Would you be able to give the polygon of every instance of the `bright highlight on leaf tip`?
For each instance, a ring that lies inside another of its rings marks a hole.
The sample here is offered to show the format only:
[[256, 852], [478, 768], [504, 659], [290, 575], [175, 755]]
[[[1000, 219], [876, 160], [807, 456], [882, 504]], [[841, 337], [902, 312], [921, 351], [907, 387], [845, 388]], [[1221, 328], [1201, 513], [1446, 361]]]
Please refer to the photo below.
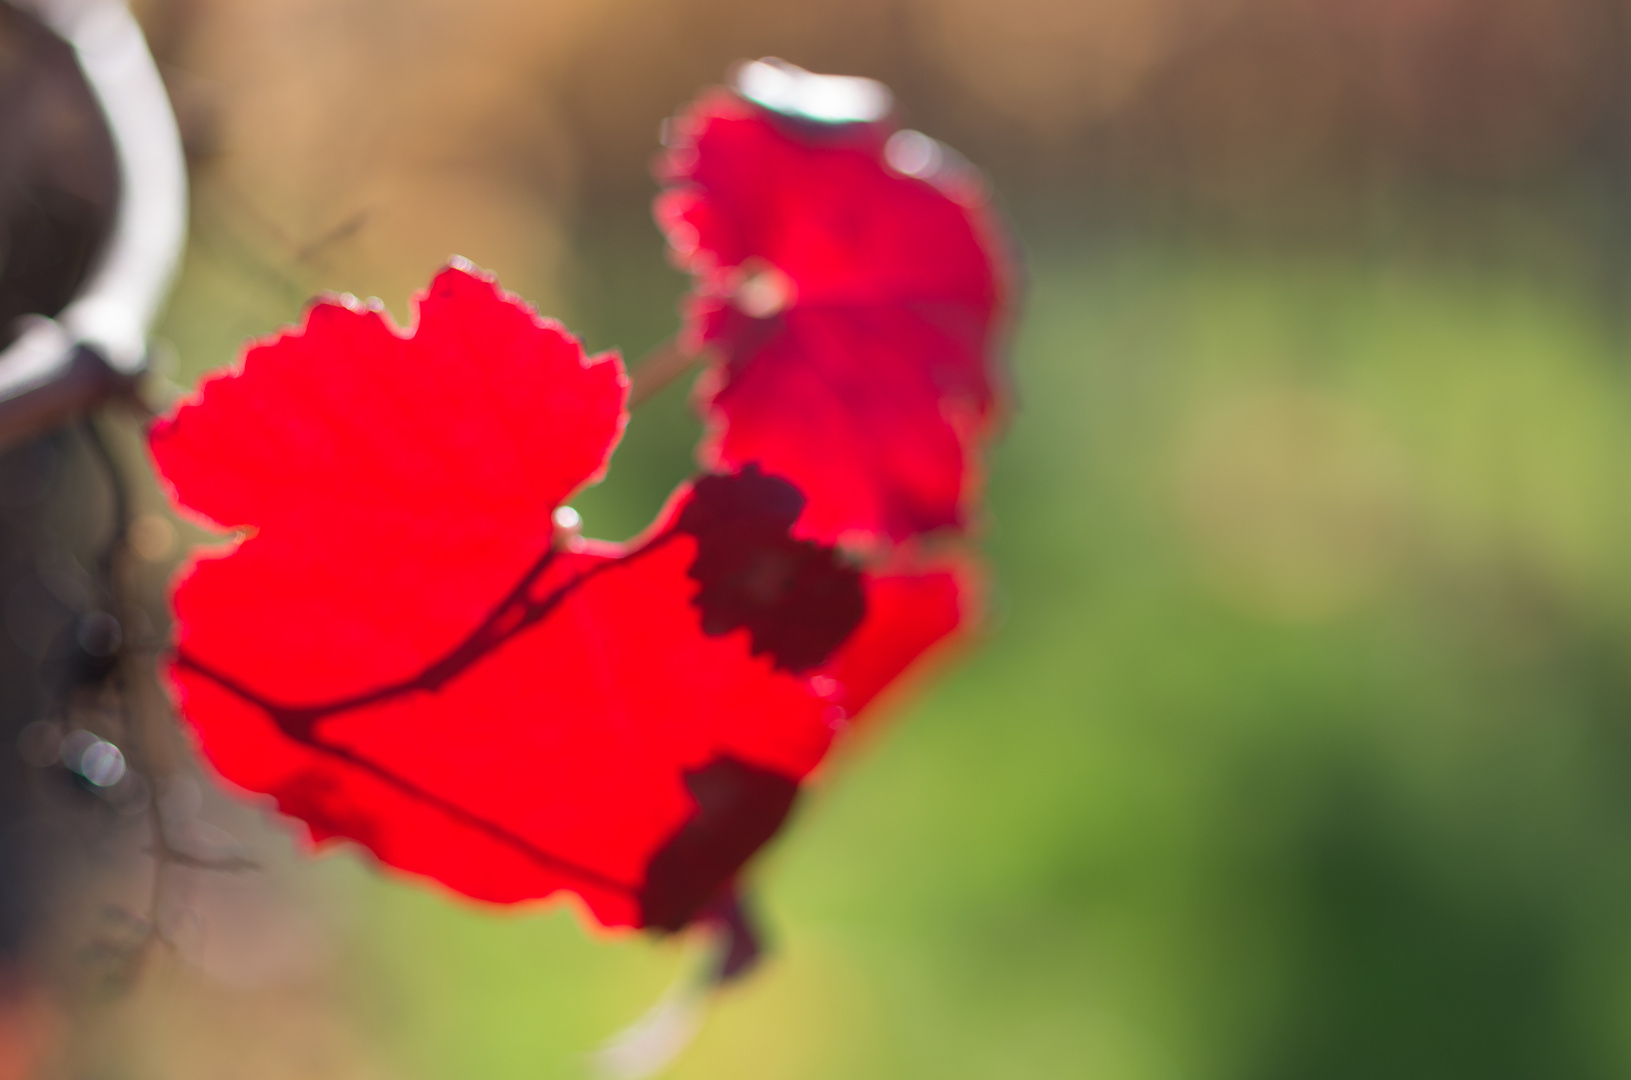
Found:
[[863, 77], [815, 74], [775, 57], [744, 63], [737, 71], [733, 80], [734, 88], [745, 98], [777, 113], [825, 123], [870, 123], [883, 119], [893, 107], [892, 94], [882, 83]]

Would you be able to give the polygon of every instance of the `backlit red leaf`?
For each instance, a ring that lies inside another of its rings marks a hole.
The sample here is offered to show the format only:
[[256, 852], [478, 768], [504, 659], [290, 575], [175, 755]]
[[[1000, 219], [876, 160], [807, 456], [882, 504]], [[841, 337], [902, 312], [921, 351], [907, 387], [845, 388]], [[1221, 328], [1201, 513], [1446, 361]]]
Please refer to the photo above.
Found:
[[656, 214], [679, 261], [696, 276], [686, 332], [690, 347], [711, 346], [722, 360], [702, 389], [713, 428], [703, 464], [728, 470], [752, 463], [794, 482], [809, 500], [798, 534], [825, 541], [895, 539], [965, 523], [976, 472], [977, 443], [998, 408], [1001, 377], [995, 359], [1011, 285], [1003, 244], [978, 178], [938, 143], [882, 120], [830, 124], [766, 108], [734, 92], [716, 90], [671, 123]]
[[243, 789], [268, 794], [318, 840], [353, 839], [386, 863], [486, 901], [515, 902], [570, 890], [605, 924], [679, 928], [714, 901], [745, 860], [777, 830], [843, 719], [956, 624], [957, 588], [916, 592], [848, 566], [833, 549], [788, 536], [803, 499], [788, 482], [752, 469], [683, 487], [644, 538], [628, 545], [568, 543], [554, 535], [552, 512], [574, 490], [600, 473], [623, 422], [624, 379], [614, 358], [587, 359], [573, 338], [469, 270], [451, 268], [433, 282], [412, 335], [399, 334], [379, 312], [329, 300], [312, 307], [304, 327], [251, 348], [240, 372], [214, 378], [150, 436], [154, 458], [179, 503], [218, 525], [254, 530], [233, 549], [196, 558], [174, 591], [178, 633], [170, 674], [182, 711], [216, 770]]

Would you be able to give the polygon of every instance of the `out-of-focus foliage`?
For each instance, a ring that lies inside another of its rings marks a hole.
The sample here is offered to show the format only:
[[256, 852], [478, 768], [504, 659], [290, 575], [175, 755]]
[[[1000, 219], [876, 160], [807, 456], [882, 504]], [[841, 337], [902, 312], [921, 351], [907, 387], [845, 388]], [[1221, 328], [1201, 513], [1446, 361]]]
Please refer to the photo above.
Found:
[[[474, 258], [601, 347], [640, 354], [672, 333], [683, 285], [646, 214], [657, 122], [738, 57], [764, 55], [890, 81], [911, 123], [986, 168], [1031, 250], [1034, 291], [1016, 348], [1019, 411], [989, 483], [998, 589], [990, 638], [896, 724], [853, 747], [761, 873], [778, 956], [726, 997], [675, 1076], [722, 1078], [1099, 1076], [1121, 1080], [1608, 1079], [1631, 1064], [1631, 385], [1627, 384], [1628, 10], [1610, 0], [945, 0], [762, 6], [733, 0], [299, 0], [152, 0], [144, 10], [182, 106], [199, 176], [195, 249], [166, 328], [191, 376], [282, 321], [318, 286], [379, 294], [401, 315], [409, 288], [453, 250]], [[565, 911], [500, 918], [333, 861], [286, 863], [279, 843], [211, 799], [205, 817], [251, 839], [273, 868], [257, 879], [199, 880], [181, 964], [113, 1013], [67, 1075], [206, 1077], [252, 1061], [256, 1077], [576, 1076], [582, 1054], [656, 998], [681, 959], [678, 947], [587, 939]], [[639, 413], [604, 488], [579, 501], [590, 535], [627, 536], [686, 471], [696, 427], [676, 386]]]
[[910, 122], [951, 143], [991, 172], [1007, 197], [1105, 221], [1224, 220], [1258, 233], [1355, 237], [1389, 225], [1388, 208], [1428, 187], [1460, 202], [1497, 192], [1621, 184], [1628, 169], [1627, 12], [1616, 0], [1396, 0], [1358, 5], [1329, 0], [927, 0], [772, 6], [729, 0], [147, 0], [141, 8], [170, 79], [198, 168], [200, 245], [291, 307], [315, 284], [383, 296], [398, 309], [415, 282], [451, 250], [461, 251], [532, 297], [581, 285], [571, 250], [585, 208], [625, 213], [646, 198], [657, 123], [741, 57], [780, 53], [815, 70], [865, 72], [894, 86]]

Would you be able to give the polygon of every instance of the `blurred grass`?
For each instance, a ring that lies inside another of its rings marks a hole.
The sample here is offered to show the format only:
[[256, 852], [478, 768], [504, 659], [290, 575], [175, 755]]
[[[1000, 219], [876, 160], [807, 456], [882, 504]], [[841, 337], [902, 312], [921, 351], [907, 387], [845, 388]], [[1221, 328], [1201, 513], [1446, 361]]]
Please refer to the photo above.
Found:
[[[758, 873], [776, 950], [761, 974], [723, 997], [676, 1078], [1107, 1076], [1123, 1080], [1614, 1077], [1631, 1071], [1631, 558], [1631, 395], [1620, 332], [1584, 262], [1300, 252], [1033, 228], [1033, 290], [1015, 349], [1020, 405], [988, 481], [995, 613], [982, 639], [906, 710], [845, 751]], [[591, 939], [567, 910], [495, 914], [331, 860], [324, 870], [359, 919], [347, 946], [351, 1006], [391, 1073], [413, 1078], [582, 1076], [582, 1055], [655, 1001], [681, 959], [675, 943]], [[654, 232], [587, 225], [571, 291], [550, 302], [594, 349], [620, 345], [635, 357], [671, 332], [680, 279], [662, 266]], [[683, 474], [698, 429], [674, 387], [637, 415], [605, 486], [579, 499], [592, 535], [635, 532]], [[262, 334], [295, 313], [278, 292], [235, 283], [197, 258], [170, 323], [191, 373], [249, 329]]]

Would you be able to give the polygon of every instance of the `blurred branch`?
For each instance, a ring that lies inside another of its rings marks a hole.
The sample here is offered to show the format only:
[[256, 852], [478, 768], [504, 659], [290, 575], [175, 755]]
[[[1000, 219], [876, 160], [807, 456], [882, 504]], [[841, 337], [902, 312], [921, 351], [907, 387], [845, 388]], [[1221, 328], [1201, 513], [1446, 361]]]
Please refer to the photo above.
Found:
[[159, 797], [176, 773], [168, 742], [170, 713], [155, 682], [149, 651], [132, 642], [127, 631], [141, 622], [129, 579], [132, 556], [130, 533], [136, 515], [129, 483], [119, 459], [103, 433], [96, 417], [84, 416], [80, 424], [85, 440], [105, 476], [113, 522], [107, 542], [97, 560], [97, 574], [106, 604], [122, 629], [111, 680], [124, 720], [123, 750], [130, 764], [149, 781], [147, 809], [154, 866], [147, 913], [131, 920], [138, 931], [132, 941], [105, 947], [117, 965], [116, 983], [126, 987], [138, 977], [154, 946], [169, 944], [160, 922], [169, 872], [174, 867], [231, 873], [260, 869], [254, 861], [237, 855], [201, 856], [181, 848], [170, 834]]
[[367, 225], [371, 215], [370, 210], [364, 209], [355, 213], [319, 237], [300, 246], [294, 255], [295, 261], [302, 264], [311, 262], [331, 249], [358, 234]]
[[114, 370], [93, 348], [68, 342], [60, 324], [48, 319], [36, 320], [0, 358], [0, 450], [62, 424], [109, 399], [123, 397], [135, 400], [136, 377]]

